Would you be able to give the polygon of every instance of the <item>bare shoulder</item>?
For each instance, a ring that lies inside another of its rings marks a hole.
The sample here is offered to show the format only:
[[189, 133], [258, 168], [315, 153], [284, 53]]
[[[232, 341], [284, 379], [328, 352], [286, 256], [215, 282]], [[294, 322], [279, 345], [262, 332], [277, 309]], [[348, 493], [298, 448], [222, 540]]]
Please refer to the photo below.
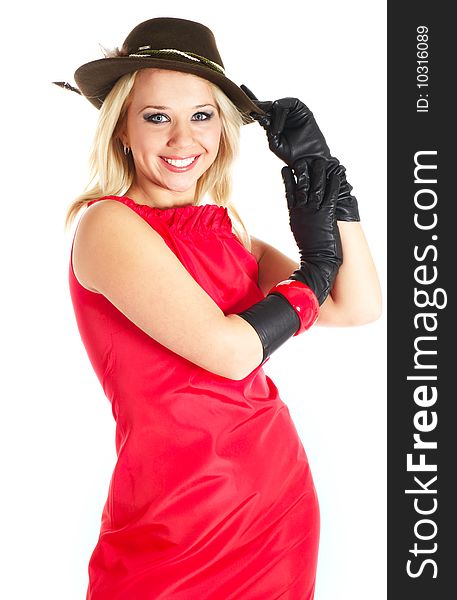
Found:
[[144, 221], [133, 210], [121, 202], [111, 199], [105, 199], [97, 202], [85, 209], [78, 224], [78, 235], [83, 235], [89, 232], [94, 227], [98, 227], [103, 224], [107, 224], [109, 220], [116, 219], [120, 217], [127, 219], [131, 222], [136, 221]]
[[81, 285], [92, 292], [101, 293], [93, 284], [92, 270], [95, 264], [95, 259], [101, 248], [109, 253], [113, 250], [112, 246], [119, 242], [119, 234], [128, 239], [135, 235], [135, 231], [147, 229], [150, 236], [161, 237], [131, 209], [119, 201], [106, 199], [98, 201], [85, 210], [78, 223], [74, 238], [72, 257], [73, 269], [76, 277]]

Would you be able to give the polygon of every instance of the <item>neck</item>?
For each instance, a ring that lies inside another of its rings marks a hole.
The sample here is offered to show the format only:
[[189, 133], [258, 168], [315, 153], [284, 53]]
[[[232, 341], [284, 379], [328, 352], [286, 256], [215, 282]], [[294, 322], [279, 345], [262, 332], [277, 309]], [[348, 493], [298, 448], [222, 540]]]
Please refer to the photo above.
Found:
[[162, 188], [149, 182], [145, 185], [138, 182], [134, 182], [125, 194], [137, 203], [159, 208], [163, 209], [196, 204], [195, 203], [194, 195], [196, 186], [191, 190], [184, 192], [177, 192]]

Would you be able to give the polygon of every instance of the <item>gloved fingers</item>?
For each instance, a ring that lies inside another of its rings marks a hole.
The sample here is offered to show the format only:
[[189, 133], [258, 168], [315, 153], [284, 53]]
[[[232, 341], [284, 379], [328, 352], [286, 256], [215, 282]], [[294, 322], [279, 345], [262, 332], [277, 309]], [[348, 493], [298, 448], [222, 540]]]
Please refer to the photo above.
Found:
[[272, 107], [273, 111], [285, 111], [286, 121], [284, 125], [281, 129], [285, 128], [288, 130], [302, 130], [304, 138], [309, 137], [319, 139], [322, 138], [325, 146], [325, 141], [316, 123], [312, 112], [302, 101], [295, 97], [286, 97], [274, 101]]
[[[252, 91], [243, 84], [241, 84], [240, 87], [243, 91], [259, 108], [261, 110], [266, 113], [270, 113], [273, 102], [271, 101], [262, 101], [258, 100]], [[259, 115], [254, 112], [250, 112], [251, 116], [260, 122], [260, 120], [256, 117], [264, 117], [264, 115]]]
[[290, 97], [286, 97], [274, 101], [272, 105], [273, 117], [272, 132], [275, 136], [281, 134], [285, 126], [289, 129], [293, 129], [299, 127], [303, 127], [310, 116], [312, 117], [312, 113], [298, 98]]
[[262, 114], [254, 112], [251, 112], [250, 114], [254, 120], [255, 120], [264, 128], [268, 135], [269, 131], [270, 133], [271, 123], [271, 112], [263, 109], [266, 114]]
[[310, 176], [309, 203], [313, 203], [316, 207], [316, 210], [320, 208], [324, 195], [326, 184], [327, 174], [326, 170], [327, 164], [325, 159], [319, 158], [312, 161], [310, 168]]
[[297, 179], [296, 190], [296, 205], [299, 206], [305, 205], [308, 203], [310, 184], [310, 175], [308, 163], [305, 159], [299, 159], [294, 166], [294, 171]]
[[269, 132], [271, 124], [271, 118], [268, 116], [263, 115], [253, 112], [250, 113], [250, 114], [254, 120], [258, 122], [267, 133]]
[[273, 103], [272, 108], [273, 115], [270, 130], [272, 136], [277, 137], [281, 134], [284, 128], [289, 112], [289, 108], [280, 104], [277, 101]]
[[289, 210], [295, 207], [295, 194], [296, 184], [294, 175], [292, 169], [286, 166], [281, 169], [281, 172], [286, 192], [287, 205]]
[[321, 206], [325, 205], [327, 207], [331, 208], [332, 206], [335, 211], [336, 207], [341, 183], [341, 174], [334, 172], [329, 175], [326, 184], [326, 186], [323, 200], [322, 201]]

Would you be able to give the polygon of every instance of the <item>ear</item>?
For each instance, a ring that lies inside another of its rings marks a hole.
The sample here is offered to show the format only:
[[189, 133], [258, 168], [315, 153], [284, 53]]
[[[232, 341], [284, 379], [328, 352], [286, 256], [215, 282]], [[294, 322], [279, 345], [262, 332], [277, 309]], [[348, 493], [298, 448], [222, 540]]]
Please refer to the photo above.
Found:
[[118, 123], [114, 133], [115, 135], [122, 145], [129, 145], [128, 143], [128, 139], [125, 125], [125, 121], [124, 123]]
[[128, 141], [126, 133], [122, 131], [119, 131], [117, 135], [117, 137], [122, 145], [128, 145]]

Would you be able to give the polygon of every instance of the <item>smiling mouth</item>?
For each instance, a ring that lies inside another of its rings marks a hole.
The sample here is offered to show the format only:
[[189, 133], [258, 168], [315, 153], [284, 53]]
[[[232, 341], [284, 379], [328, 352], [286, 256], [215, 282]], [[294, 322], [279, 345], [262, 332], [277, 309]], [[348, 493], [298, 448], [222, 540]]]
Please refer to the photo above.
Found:
[[198, 161], [201, 155], [196, 155], [196, 156], [185, 158], [184, 159], [160, 157], [166, 169], [172, 172], [177, 173], [183, 173], [189, 171], [194, 168]]
[[182, 159], [173, 158], [161, 157], [164, 161], [173, 166], [179, 168], [185, 168], [189, 166], [196, 161], [196, 159], [201, 155], [197, 155], [195, 156], [194, 156]]

